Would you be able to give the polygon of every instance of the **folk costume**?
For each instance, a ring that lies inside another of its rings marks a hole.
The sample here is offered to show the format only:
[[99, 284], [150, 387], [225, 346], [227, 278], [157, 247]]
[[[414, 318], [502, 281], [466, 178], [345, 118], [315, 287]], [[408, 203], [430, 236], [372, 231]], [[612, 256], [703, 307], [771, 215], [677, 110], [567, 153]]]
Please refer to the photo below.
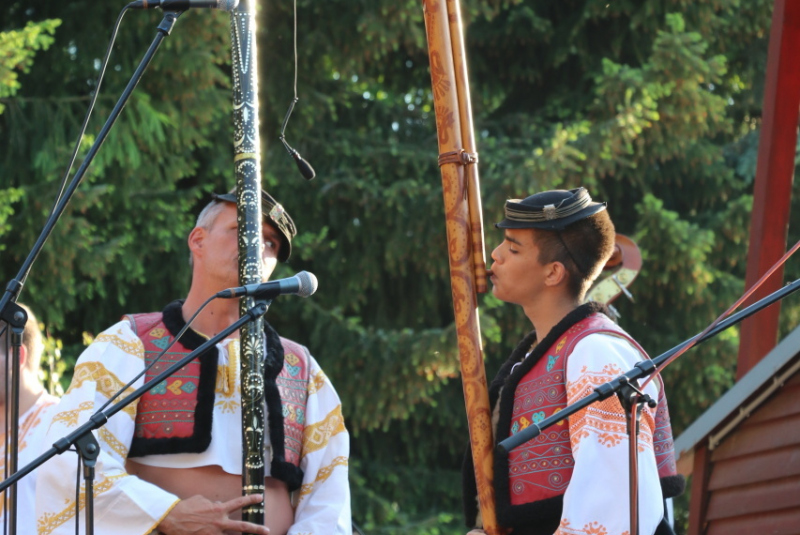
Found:
[[[117, 413], [95, 433], [101, 448], [96, 468], [94, 514], [96, 532], [120, 535], [148, 535], [179, 501], [178, 497], [125, 471], [125, 462], [130, 458], [143, 465], [168, 468], [190, 468], [213, 465], [230, 474], [242, 475], [242, 429], [239, 351], [239, 340], [231, 337], [217, 344], [131, 405]], [[279, 336], [265, 321], [264, 397], [266, 402], [265, 475], [284, 481], [292, 495], [294, 518], [289, 535], [351, 534], [348, 471], [349, 436], [344, 425], [339, 397], [327, 377], [305, 347]], [[155, 364], [125, 390], [123, 397], [206, 341], [202, 335], [189, 329], [158, 362], [155, 358], [185, 326], [181, 301], [174, 301], [160, 313], [130, 315], [98, 336], [77, 361], [71, 386], [62, 399], [47, 438], [49, 444], [83, 424], [131, 379], [138, 376], [150, 362]], [[75, 458], [65, 453], [44, 464], [36, 497], [37, 526], [39, 535], [75, 533]], [[273, 198], [263, 192], [263, 212], [284, 237], [278, 260], [286, 261], [295, 229], [291, 218]], [[235, 194], [214, 195], [215, 202], [235, 202]], [[78, 501], [82, 515], [85, 504], [83, 494]]]
[[[19, 417], [18, 447], [18, 467], [21, 468], [33, 461], [44, 451], [44, 447], [47, 443], [44, 438], [50, 423], [58, 398], [45, 392], [39, 396], [34, 405]], [[35, 519], [35, 491], [38, 470], [34, 470], [17, 482], [17, 532], [22, 533], [35, 533], [36, 528]], [[5, 433], [0, 433], [0, 473], [5, 473], [5, 467], [6, 451], [5, 447], [6, 439]], [[5, 521], [5, 500], [0, 500], [0, 527]]]
[[[117, 413], [96, 433], [102, 451], [97, 463], [95, 486], [95, 532], [125, 535], [143, 535], [151, 532], [178, 501], [178, 497], [125, 472], [125, 462], [130, 456], [142, 464], [175, 468], [217, 465], [230, 474], [241, 474], [241, 393], [239, 389], [238, 339], [226, 339], [200, 358], [197, 375], [190, 368], [154, 387], [157, 392]], [[295, 521], [289, 534], [350, 533], [349, 485], [347, 479], [349, 439], [342, 417], [340, 401], [329, 380], [304, 347], [281, 338], [285, 356], [277, 384], [281, 392], [285, 436], [283, 448], [273, 442], [275, 434], [271, 428], [265, 461], [268, 476], [284, 480], [295, 492]], [[135, 332], [130, 319], [124, 319], [98, 336], [79, 358], [70, 388], [61, 401], [46, 440], [51, 443], [81, 425], [130, 379], [145, 368], [146, 346]], [[37, 522], [39, 535], [75, 533], [74, 477], [63, 477], [75, 471], [75, 457], [66, 453], [52, 459], [42, 467], [37, 494]], [[165, 348], [182, 326], [177, 302], [164, 309], [165, 332], [152, 334], [159, 325], [146, 332]], [[169, 354], [173, 361], [198, 342], [201, 335], [188, 330], [191, 335], [178, 355]], [[141, 377], [125, 391], [126, 395], [145, 383]], [[274, 463], [279, 450], [284, 449], [284, 462]], [[160, 413], [153, 405], [163, 403], [171, 408]], [[167, 413], [169, 423], [157, 417]]]
[[[512, 450], [508, 456], [496, 453], [494, 463], [494, 484], [498, 522], [514, 535], [621, 535], [629, 532], [628, 447], [627, 414], [614, 396], [586, 408], [545, 430], [536, 438]], [[632, 338], [607, 317], [605, 306], [589, 302], [568, 313], [541, 341], [533, 331], [520, 342], [488, 388], [493, 413], [494, 438], [498, 442], [558, 412], [593, 392], [594, 388], [626, 372], [648, 355]], [[655, 409], [643, 406], [638, 440], [640, 533], [648, 535], [672, 533], [664, 518], [663, 499], [682, 493], [684, 480], [676, 472], [672, 436], [663, 384], [657, 377], [643, 391], [659, 403]], [[507, 203], [505, 220], [496, 226], [500, 228], [540, 228], [558, 233], [568, 225], [605, 208], [604, 204], [592, 203], [584, 188], [567, 192], [547, 192]], [[466, 452], [463, 475], [465, 515], [468, 527], [480, 526], [471, 453]], [[578, 265], [562, 238], [561, 242], [574, 262]]]

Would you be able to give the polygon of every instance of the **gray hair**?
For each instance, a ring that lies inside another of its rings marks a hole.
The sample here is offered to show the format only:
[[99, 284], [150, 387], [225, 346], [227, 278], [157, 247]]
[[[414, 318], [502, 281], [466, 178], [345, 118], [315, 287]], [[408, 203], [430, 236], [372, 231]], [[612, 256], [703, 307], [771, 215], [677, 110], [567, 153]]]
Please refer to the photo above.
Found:
[[[209, 229], [213, 226], [218, 216], [225, 206], [226, 203], [215, 200], [211, 200], [203, 209], [198, 216], [195, 226], [195, 228], [200, 227], [200, 228]], [[191, 269], [193, 266], [193, 258], [190, 250], [189, 257], [189, 265]]]

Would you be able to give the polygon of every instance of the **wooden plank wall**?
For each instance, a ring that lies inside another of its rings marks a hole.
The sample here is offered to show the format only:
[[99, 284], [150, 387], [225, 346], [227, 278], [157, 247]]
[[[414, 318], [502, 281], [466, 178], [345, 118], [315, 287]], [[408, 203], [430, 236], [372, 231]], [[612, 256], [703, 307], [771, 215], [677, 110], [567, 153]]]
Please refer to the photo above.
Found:
[[710, 453], [710, 471], [707, 490], [707, 503], [700, 533], [711, 535], [800, 535], [800, 372], [792, 378], [752, 415], [745, 420]]

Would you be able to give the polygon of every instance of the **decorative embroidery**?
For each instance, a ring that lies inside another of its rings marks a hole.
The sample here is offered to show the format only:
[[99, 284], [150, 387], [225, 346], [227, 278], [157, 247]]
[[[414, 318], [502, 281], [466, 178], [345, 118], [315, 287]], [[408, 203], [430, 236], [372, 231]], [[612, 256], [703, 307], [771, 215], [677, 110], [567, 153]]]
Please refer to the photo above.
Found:
[[328, 443], [331, 437], [341, 432], [345, 431], [344, 420], [341, 411], [341, 405], [337, 405], [325, 418], [323, 421], [304, 428], [303, 447], [302, 451], [304, 456], [324, 448]]
[[81, 412], [93, 409], [94, 403], [90, 401], [87, 401], [80, 404], [78, 408], [72, 410], [60, 412], [55, 415], [52, 421], [53, 423], [58, 422], [63, 422], [66, 427], [75, 427], [78, 423], [79, 416]]
[[341, 466], [348, 466], [348, 458], [344, 456], [341, 456], [334, 458], [330, 465], [322, 468], [317, 472], [317, 476], [314, 482], [302, 485], [299, 494], [299, 498], [298, 502], [303, 500], [302, 499], [312, 492], [314, 486], [319, 483], [326, 481], [333, 472], [336, 467]]
[[[591, 436], [595, 436], [598, 442], [610, 448], [617, 446], [627, 439], [627, 427], [626, 422], [627, 416], [616, 395], [599, 402], [593, 404], [571, 416], [571, 423], [573, 431], [571, 438], [571, 445], [574, 451], [578, 451], [581, 441]], [[615, 378], [624, 373], [617, 365], [609, 364], [599, 371], [593, 371], [583, 367], [578, 381], [567, 385], [568, 401], [571, 404], [594, 392], [594, 388]], [[655, 424], [653, 413], [649, 407], [645, 407], [642, 415], [638, 445], [639, 451], [653, 448], [653, 431]]]
[[[74, 390], [79, 388], [87, 381], [96, 383], [97, 391], [107, 398], [109, 398], [117, 393], [126, 384], [119, 379], [99, 362], [85, 362], [76, 366], [74, 371], [72, 383], [67, 391], [67, 395]], [[133, 405], [129, 405], [122, 410], [134, 419], [136, 414], [136, 409]], [[134, 391], [133, 387], [128, 387], [123, 394], [123, 397]]]
[[162, 350], [166, 349], [170, 344], [171, 340], [171, 336], [164, 336], [163, 338], [157, 339], [153, 339], [152, 342], [155, 346]]
[[[608, 530], [603, 525], [598, 522], [591, 522], [584, 525], [583, 528], [574, 528], [570, 526], [570, 522], [566, 519], [562, 519], [560, 526], [554, 535], [608, 535]], [[621, 535], [628, 535], [627, 531]]]
[[115, 335], [104, 333], [99, 335], [95, 338], [95, 342], [105, 342], [110, 343], [127, 353], [140, 359], [144, 359], [144, 347], [137, 341], [132, 342]]
[[101, 440], [106, 443], [107, 446], [117, 454], [122, 462], [126, 459], [128, 451], [128, 447], [120, 441], [105, 427], [101, 427], [99, 430], [99, 435]]
[[[39, 535], [48, 535], [53, 532], [56, 528], [67, 522], [75, 516], [75, 502], [71, 499], [60, 513], [46, 513], [37, 519], [37, 530]], [[112, 489], [116, 480], [125, 477], [131, 477], [126, 474], [122, 474], [109, 477], [94, 486], [94, 498]], [[79, 510], [83, 510], [85, 506], [85, 490], [80, 492], [78, 504]]]
[[215, 406], [220, 408], [221, 412], [226, 413], [232, 414], [236, 411], [240, 404], [234, 400], [220, 400], [215, 403]]
[[325, 383], [326, 377], [323, 371], [319, 370], [310, 380], [308, 386], [308, 394], [310, 395], [315, 394], [323, 388]]
[[[543, 356], [518, 383], [515, 390], [511, 416], [510, 432], [514, 434], [545, 419], [546, 415], [556, 413], [573, 401], [565, 384], [567, 363], [574, 346], [587, 335], [599, 332], [606, 334], [623, 332], [604, 315], [594, 314], [572, 326], [549, 347]], [[508, 456], [509, 484], [509, 499], [512, 506], [522, 505], [559, 496], [564, 493], [571, 478], [574, 462], [573, 451], [577, 441], [587, 433], [589, 428], [578, 429], [578, 436], [570, 433], [570, 428], [561, 421], [559, 425], [548, 428], [536, 438], [513, 450]], [[618, 428], [607, 423], [599, 416], [591, 419], [591, 425], [602, 435], [598, 438], [610, 446], [616, 445]], [[623, 415], [622, 430], [624, 434], [625, 424]]]

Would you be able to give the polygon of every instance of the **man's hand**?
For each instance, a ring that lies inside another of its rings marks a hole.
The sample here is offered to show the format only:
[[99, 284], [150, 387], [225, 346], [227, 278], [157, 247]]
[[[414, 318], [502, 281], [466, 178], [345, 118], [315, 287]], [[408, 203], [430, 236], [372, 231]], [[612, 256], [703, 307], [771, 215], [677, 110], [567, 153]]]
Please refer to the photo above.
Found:
[[255, 494], [236, 498], [226, 502], [213, 502], [199, 495], [180, 501], [161, 522], [158, 527], [158, 532], [168, 535], [220, 535], [231, 532], [240, 533], [244, 532], [256, 535], [269, 535], [269, 528], [247, 522], [231, 520], [228, 516], [231, 512], [246, 506], [260, 503], [263, 499], [263, 495]]

